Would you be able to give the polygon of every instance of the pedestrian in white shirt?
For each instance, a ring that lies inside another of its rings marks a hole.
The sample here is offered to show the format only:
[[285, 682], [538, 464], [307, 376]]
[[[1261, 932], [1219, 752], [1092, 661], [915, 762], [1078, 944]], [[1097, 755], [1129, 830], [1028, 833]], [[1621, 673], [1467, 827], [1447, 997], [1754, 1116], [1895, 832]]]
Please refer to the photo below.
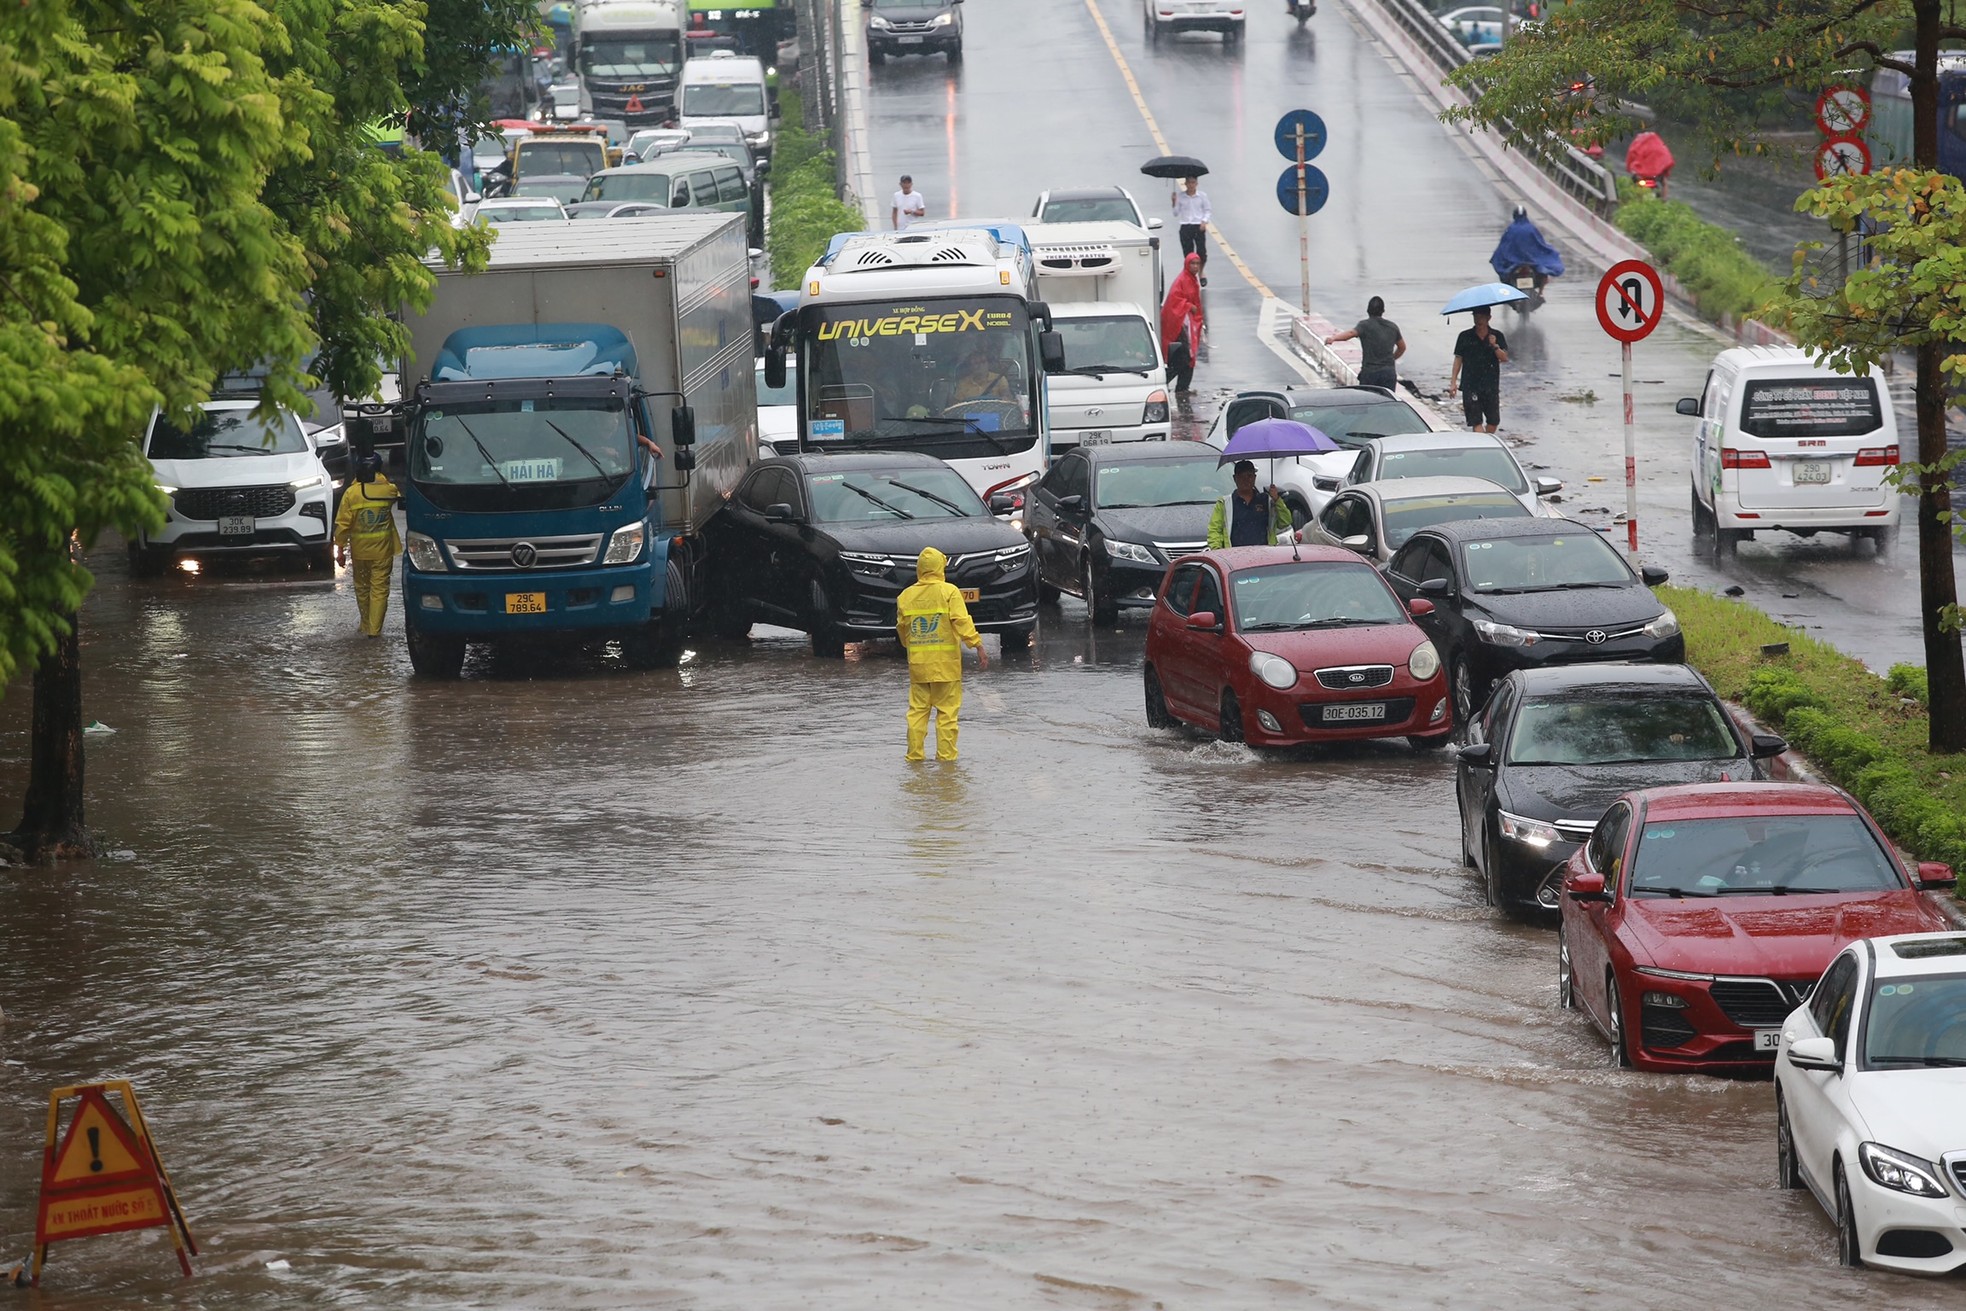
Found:
[[1205, 273], [1207, 254], [1205, 237], [1207, 228], [1213, 217], [1207, 194], [1198, 189], [1198, 177], [1188, 177], [1183, 180], [1183, 189], [1172, 194], [1171, 200], [1173, 217], [1179, 226], [1179, 238], [1184, 257], [1191, 253], [1200, 256], [1202, 276], [1198, 279], [1200, 287], [1208, 285]]
[[902, 175], [899, 180], [899, 189], [892, 198], [891, 221], [896, 231], [905, 230], [912, 223], [926, 217], [926, 202], [922, 194], [914, 190], [911, 175]]

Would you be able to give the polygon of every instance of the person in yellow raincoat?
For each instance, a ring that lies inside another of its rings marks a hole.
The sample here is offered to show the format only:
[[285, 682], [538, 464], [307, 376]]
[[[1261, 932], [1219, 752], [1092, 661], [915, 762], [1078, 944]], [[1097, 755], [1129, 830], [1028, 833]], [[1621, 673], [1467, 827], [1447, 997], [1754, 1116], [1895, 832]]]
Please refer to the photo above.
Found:
[[962, 696], [962, 645], [977, 649], [980, 669], [987, 669], [987, 657], [959, 589], [945, 581], [946, 556], [931, 546], [922, 550], [918, 559], [918, 580], [898, 596], [897, 631], [909, 659], [910, 693], [907, 714], [907, 761], [923, 761], [931, 709], [936, 713], [937, 757], [948, 762], [957, 759], [958, 720]]
[[371, 452], [359, 456], [356, 463], [356, 481], [347, 488], [336, 516], [334, 539], [338, 563], [347, 563], [352, 551], [355, 589], [359, 607], [362, 635], [379, 637], [387, 609], [395, 558], [402, 548], [394, 520], [394, 511], [401, 493], [382, 475], [380, 458]]

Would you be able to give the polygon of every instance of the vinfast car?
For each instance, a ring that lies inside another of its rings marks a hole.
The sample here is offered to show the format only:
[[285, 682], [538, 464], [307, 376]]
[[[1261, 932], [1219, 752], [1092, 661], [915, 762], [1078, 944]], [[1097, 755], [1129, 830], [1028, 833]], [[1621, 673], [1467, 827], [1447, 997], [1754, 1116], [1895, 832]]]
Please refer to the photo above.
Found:
[[798, 454], [765, 459], [751, 469], [709, 528], [715, 549], [717, 627], [734, 636], [758, 621], [808, 631], [815, 656], [839, 657], [848, 641], [895, 636], [898, 595], [916, 581], [918, 553], [931, 545], [947, 555], [946, 581], [960, 589], [977, 629], [999, 634], [1007, 651], [1028, 648], [1038, 618], [1037, 578], [1030, 546], [1017, 529], [994, 517], [962, 477], [933, 457], [907, 451], [844, 454]]
[[[1143, 673], [1146, 719], [1155, 728], [1185, 722], [1215, 733], [1226, 741], [1265, 746], [1402, 736], [1421, 749], [1444, 745], [1452, 729], [1439, 656], [1376, 570], [1342, 548], [1243, 547], [1181, 557], [1170, 566], [1151, 615]], [[1431, 604], [1418, 600], [1410, 610], [1424, 614]]]
[[1618, 1063], [1653, 1070], [1764, 1074], [1771, 1069], [1787, 1019], [1843, 947], [1864, 937], [1945, 930], [1950, 923], [1924, 892], [1953, 886], [1951, 872], [1931, 866], [1909, 875], [1868, 813], [1839, 789], [1813, 784], [1758, 782], [1655, 788], [1628, 794], [1614, 802], [1564, 869], [1558, 963], [1560, 1004], [1582, 1010], [1610, 1041]]
[[1084, 600], [1090, 621], [1111, 624], [1121, 608], [1151, 608], [1170, 560], [1205, 548], [1208, 524], [1216, 503], [1234, 488], [1230, 469], [1220, 466], [1214, 452], [1186, 441], [1083, 447], [1058, 457], [1027, 498], [1022, 525], [1036, 552], [1041, 597], [1053, 603], [1062, 591]]
[[1685, 665], [1585, 664], [1518, 670], [1504, 676], [1472, 723], [1458, 755], [1456, 787], [1463, 861], [1481, 871], [1491, 906], [1557, 909], [1555, 874], [1618, 796], [1636, 789], [1667, 784], [1755, 780], [1765, 776], [1760, 761], [1782, 753], [1787, 743], [1777, 736], [1743, 734], [1706, 679]]
[[1402, 599], [1428, 598], [1435, 604], [1421, 620], [1448, 667], [1458, 722], [1465, 723], [1486, 698], [1494, 681], [1510, 670], [1548, 664], [1640, 659], [1675, 664], [1684, 660], [1684, 641], [1675, 615], [1648, 590], [1668, 579], [1665, 570], [1645, 565], [1639, 574], [1592, 528], [1568, 519], [1485, 519], [1440, 525], [1416, 532], [1386, 566], [1387, 579]]
[[[1966, 1267], [1966, 1237], [1961, 1224], [1962, 1197], [1966, 1195], [1966, 1130], [1958, 1113], [1966, 1103], [1966, 935], [1953, 932], [1873, 938], [1850, 945], [1831, 963], [1807, 1001], [1785, 1020], [1774, 1070], [1779, 1183], [1787, 1189], [1808, 1188], [1836, 1224], [1841, 1265], [1871, 1265], [1907, 1273], [1948, 1274]], [[1942, 882], [1950, 870], [1936, 864], [1919, 866], [1922, 877]]]

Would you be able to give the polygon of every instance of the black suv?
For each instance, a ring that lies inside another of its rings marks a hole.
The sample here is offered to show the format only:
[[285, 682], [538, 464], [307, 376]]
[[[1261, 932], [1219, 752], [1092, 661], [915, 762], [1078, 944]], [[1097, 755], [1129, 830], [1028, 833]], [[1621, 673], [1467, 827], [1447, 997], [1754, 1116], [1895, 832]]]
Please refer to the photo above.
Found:
[[961, 0], [869, 0], [866, 35], [870, 65], [880, 66], [889, 55], [944, 53], [951, 64], [961, 63], [963, 27]]

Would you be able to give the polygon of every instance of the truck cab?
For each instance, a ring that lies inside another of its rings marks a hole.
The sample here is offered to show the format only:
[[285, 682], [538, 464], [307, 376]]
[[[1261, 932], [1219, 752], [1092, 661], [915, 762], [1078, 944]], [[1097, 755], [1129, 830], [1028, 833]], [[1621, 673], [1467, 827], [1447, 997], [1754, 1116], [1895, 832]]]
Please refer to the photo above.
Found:
[[1034, 223], [1024, 230], [1032, 246], [1037, 281], [1064, 345], [1064, 369], [1046, 376], [1053, 448], [1168, 438], [1170, 394], [1156, 314], [1161, 294], [1157, 238], [1134, 224], [1116, 221]]

